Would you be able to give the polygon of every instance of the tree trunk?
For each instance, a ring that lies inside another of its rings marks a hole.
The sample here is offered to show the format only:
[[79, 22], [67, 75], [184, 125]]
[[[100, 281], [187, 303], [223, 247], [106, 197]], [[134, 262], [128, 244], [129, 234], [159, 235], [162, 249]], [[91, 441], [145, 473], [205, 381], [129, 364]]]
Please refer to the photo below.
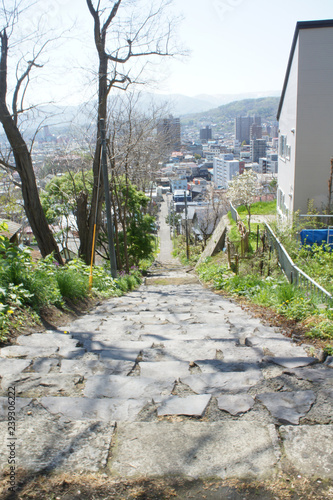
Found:
[[41, 253], [44, 258], [53, 252], [57, 260], [61, 265], [63, 262], [57, 244], [49, 227], [40, 201], [36, 180], [32, 164], [32, 160], [26, 144], [17, 126], [17, 115], [10, 113], [6, 104], [7, 92], [7, 68], [8, 46], [8, 38], [5, 30], [1, 32], [1, 50], [0, 73], [0, 121], [2, 124], [9, 143], [12, 149], [15, 161], [15, 166], [21, 180], [21, 186], [25, 212]]
[[61, 264], [63, 263], [57, 244], [49, 227], [41, 204], [32, 163], [31, 156], [24, 140], [10, 115], [5, 102], [0, 102], [0, 120], [2, 124], [8, 140], [12, 148], [15, 160], [16, 169], [21, 179], [21, 186], [25, 212], [41, 253], [44, 258], [53, 252], [57, 261]]

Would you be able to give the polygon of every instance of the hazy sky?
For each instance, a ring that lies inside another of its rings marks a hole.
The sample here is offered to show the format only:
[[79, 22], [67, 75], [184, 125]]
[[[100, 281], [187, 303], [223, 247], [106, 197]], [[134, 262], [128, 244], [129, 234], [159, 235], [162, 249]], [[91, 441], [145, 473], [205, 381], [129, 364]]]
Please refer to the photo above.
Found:
[[[247, 92], [281, 90], [284, 78], [296, 22], [305, 20], [328, 19], [333, 17], [332, 0], [219, 0], [174, 0], [174, 12], [178, 14], [182, 13], [184, 18], [178, 30], [178, 36], [182, 44], [191, 51], [191, 55], [182, 61], [169, 61], [163, 60], [163, 64], [155, 67], [155, 75], [159, 82], [155, 89], [163, 93], [180, 93], [192, 96], [199, 94], [229, 94]], [[95, 52], [92, 35], [92, 19], [88, 11], [85, 0], [44, 0], [42, 4], [46, 23], [67, 29], [76, 21], [76, 28], [67, 33], [56, 51], [48, 54], [48, 64], [39, 73], [36, 81], [39, 85], [38, 95], [45, 100], [62, 98], [63, 102], [75, 104], [90, 97], [92, 89], [90, 72], [95, 66]], [[34, 16], [24, 19], [26, 26], [37, 20], [40, 14], [40, 7]], [[48, 77], [47, 68], [52, 69], [52, 78]], [[8, 0], [9, 5], [14, 0]]]

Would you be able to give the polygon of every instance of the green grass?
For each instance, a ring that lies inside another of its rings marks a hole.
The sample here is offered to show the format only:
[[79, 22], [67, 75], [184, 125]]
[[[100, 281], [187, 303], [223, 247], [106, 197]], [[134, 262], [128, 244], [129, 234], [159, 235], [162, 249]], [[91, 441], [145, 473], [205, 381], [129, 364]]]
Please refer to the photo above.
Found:
[[[251, 205], [251, 215], [272, 215], [276, 214], [276, 200], [272, 200], [274, 201], [265, 202], [261, 201], [262, 202], [256, 202]], [[247, 211], [245, 207], [246, 206], [238, 206], [237, 210], [240, 216], [247, 215]]]

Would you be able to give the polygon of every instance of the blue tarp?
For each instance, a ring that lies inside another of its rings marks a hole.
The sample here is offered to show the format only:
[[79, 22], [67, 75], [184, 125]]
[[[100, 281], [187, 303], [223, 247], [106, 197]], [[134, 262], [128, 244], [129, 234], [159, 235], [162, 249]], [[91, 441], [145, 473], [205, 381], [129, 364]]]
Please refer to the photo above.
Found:
[[[301, 241], [303, 246], [304, 244], [312, 246], [315, 242], [318, 246], [319, 245], [327, 244], [328, 242], [327, 237], [328, 239], [328, 229], [305, 229], [301, 231], [300, 230], [300, 235]], [[329, 242], [332, 246], [333, 242], [333, 232], [331, 229], [330, 234], [330, 240]]]

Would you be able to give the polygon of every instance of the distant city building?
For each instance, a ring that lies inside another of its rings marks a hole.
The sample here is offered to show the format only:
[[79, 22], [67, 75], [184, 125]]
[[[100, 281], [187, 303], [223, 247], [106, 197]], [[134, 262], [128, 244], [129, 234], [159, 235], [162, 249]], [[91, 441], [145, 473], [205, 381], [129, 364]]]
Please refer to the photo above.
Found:
[[210, 126], [206, 126], [205, 128], [201, 129], [200, 130], [200, 141], [206, 141], [206, 142], [212, 139], [212, 130]]
[[174, 118], [171, 114], [168, 118], [162, 119], [158, 122], [157, 127], [157, 132], [164, 144], [168, 151], [179, 151], [181, 147], [181, 135], [180, 118]]
[[185, 177], [179, 177], [177, 178], [171, 179], [170, 182], [171, 191], [174, 193], [176, 191], [181, 190], [183, 193], [186, 189], [187, 190], [188, 185], [187, 180]]
[[244, 141], [249, 144], [250, 140], [250, 130], [252, 125], [261, 126], [261, 117], [257, 116], [248, 117], [244, 117], [240, 116], [235, 118], [235, 140], [240, 142], [241, 145]]
[[236, 175], [240, 174], [244, 171], [245, 163], [241, 161], [233, 159], [233, 154], [226, 154], [219, 157], [215, 157], [214, 160], [213, 175], [215, 186], [218, 188], [228, 188], [229, 181]]
[[267, 144], [265, 139], [253, 139], [255, 140], [251, 140], [251, 161], [254, 162], [258, 163], [259, 162], [259, 158], [264, 157], [266, 156]]
[[250, 128], [250, 141], [256, 139], [261, 139], [263, 135], [262, 125], [253, 124]]

